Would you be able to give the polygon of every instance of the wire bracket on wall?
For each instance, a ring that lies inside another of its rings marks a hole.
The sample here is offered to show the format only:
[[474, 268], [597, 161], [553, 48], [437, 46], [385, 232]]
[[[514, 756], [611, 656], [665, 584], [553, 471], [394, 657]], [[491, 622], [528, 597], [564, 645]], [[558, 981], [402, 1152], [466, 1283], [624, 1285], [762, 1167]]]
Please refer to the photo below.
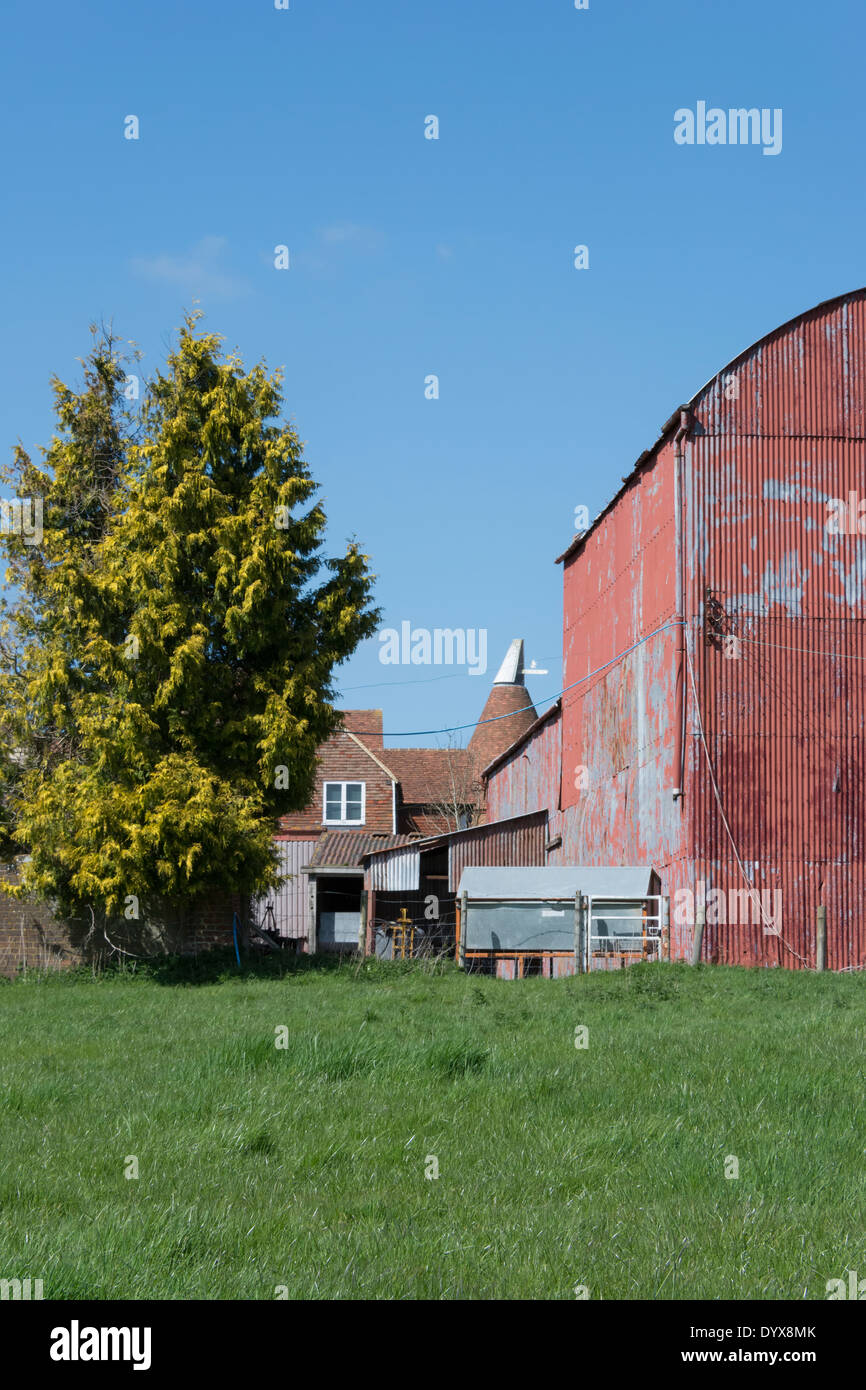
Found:
[[734, 621], [718, 591], [707, 588], [704, 595], [704, 643], [718, 651], [724, 650], [734, 635]]

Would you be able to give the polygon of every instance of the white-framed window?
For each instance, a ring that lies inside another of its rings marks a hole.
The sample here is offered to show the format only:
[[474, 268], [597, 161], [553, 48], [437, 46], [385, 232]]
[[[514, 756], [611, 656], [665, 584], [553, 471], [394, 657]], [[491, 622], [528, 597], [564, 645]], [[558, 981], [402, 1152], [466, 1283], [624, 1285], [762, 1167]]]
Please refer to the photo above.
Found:
[[325, 782], [323, 789], [323, 823], [331, 825], [363, 825], [365, 818], [365, 782]]

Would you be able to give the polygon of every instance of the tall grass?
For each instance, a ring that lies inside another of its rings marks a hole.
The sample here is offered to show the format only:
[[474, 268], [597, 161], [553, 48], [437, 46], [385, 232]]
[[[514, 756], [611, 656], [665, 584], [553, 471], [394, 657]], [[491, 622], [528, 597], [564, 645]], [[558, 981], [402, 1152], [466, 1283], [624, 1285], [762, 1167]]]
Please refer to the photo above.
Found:
[[[826, 1281], [866, 1267], [864, 1071], [866, 1067], [866, 978], [657, 964], [583, 979], [511, 982], [461, 975], [448, 965], [301, 961], [238, 972], [230, 960], [174, 963], [103, 977], [33, 977], [1, 988], [0, 1277], [43, 1278], [46, 1298], [273, 1298], [279, 1287], [295, 1298], [572, 1298], [579, 1284], [594, 1298], [824, 1298]], [[575, 1047], [575, 1026], [588, 1027], [588, 1048]]]

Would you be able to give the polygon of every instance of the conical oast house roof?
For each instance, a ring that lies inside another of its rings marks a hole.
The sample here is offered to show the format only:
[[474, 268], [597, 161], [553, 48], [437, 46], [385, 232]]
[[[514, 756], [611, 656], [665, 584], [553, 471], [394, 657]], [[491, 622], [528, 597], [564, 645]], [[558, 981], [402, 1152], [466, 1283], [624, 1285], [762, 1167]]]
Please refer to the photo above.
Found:
[[476, 727], [469, 741], [468, 751], [476, 777], [494, 759], [525, 733], [538, 717], [524, 683], [524, 645], [522, 639], [514, 639], [498, 672]]

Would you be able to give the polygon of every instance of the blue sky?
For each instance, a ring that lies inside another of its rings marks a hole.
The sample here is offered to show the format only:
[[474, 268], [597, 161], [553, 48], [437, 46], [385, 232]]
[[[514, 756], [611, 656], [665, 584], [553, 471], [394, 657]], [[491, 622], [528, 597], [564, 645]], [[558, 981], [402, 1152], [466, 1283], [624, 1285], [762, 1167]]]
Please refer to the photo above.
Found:
[[[323, 491], [334, 548], [355, 534], [372, 557], [386, 627], [486, 629], [489, 669], [480, 677], [450, 667], [382, 666], [374, 638], [340, 671], [344, 706], [383, 708], [386, 733], [472, 723], [511, 637], [525, 637], [528, 657], [551, 673], [529, 684], [539, 708], [561, 685], [561, 570], [553, 561], [571, 539], [576, 505], [598, 512], [674, 408], [747, 345], [802, 309], [864, 283], [863, 0], [591, 1], [584, 12], [566, 0], [293, 0], [287, 12], [267, 0], [148, 0], [147, 5], [50, 2], [6, 12], [0, 72], [5, 109], [2, 244], [5, 316], [0, 383], [4, 448], [20, 437], [34, 453], [51, 435], [50, 374], [74, 381], [92, 320], [103, 317], [145, 351], [144, 371], [155, 369], [194, 298], [231, 350], [286, 368], [286, 404]], [[782, 108], [784, 145], [774, 158], [754, 146], [677, 146], [673, 112], [703, 100], [710, 106]], [[277, 244], [290, 247], [291, 270], [273, 268]], [[140, 139], [124, 139], [124, 117], [138, 115]], [[589, 247], [589, 269], [574, 269], [575, 245]], [[424, 139], [426, 116], [439, 117], [439, 140]], [[439, 377], [439, 400], [425, 399], [425, 378]], [[435, 735], [391, 742], [440, 743]]]

